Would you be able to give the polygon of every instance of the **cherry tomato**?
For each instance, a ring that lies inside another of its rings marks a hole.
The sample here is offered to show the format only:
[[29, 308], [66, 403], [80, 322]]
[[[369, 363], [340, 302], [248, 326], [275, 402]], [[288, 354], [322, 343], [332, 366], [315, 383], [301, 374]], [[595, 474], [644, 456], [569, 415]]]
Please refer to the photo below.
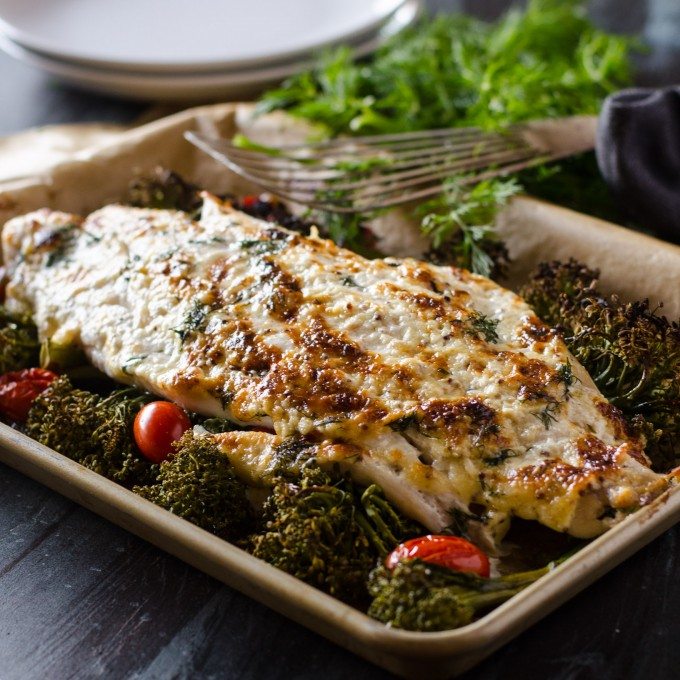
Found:
[[134, 439], [141, 453], [150, 461], [156, 463], [162, 462], [173, 450], [172, 444], [180, 438], [184, 432], [191, 428], [191, 423], [185, 411], [174, 403], [165, 401], [156, 401], [145, 405], [136, 416], [133, 427]]
[[246, 195], [242, 197], [241, 202], [242, 207], [246, 209], [250, 209], [258, 202], [259, 198], [257, 195]]
[[0, 415], [10, 422], [21, 423], [25, 422], [33, 402], [50, 384], [57, 376], [54, 372], [39, 368], [31, 368], [18, 371], [10, 372], [0, 376]]
[[443, 535], [428, 535], [403, 542], [389, 554], [385, 563], [388, 568], [392, 569], [401, 561], [412, 559], [417, 559], [458, 571], [471, 572], [488, 579], [490, 572], [490, 566], [488, 558], [485, 553], [468, 541], [459, 537]]

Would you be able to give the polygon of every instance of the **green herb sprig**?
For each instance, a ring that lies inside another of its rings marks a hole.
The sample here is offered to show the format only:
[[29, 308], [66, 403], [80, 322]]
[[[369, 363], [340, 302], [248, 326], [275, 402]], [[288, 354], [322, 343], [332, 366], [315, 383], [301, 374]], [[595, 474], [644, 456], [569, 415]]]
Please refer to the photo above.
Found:
[[265, 94], [258, 105], [261, 112], [282, 109], [324, 125], [330, 134], [376, 134], [464, 125], [474, 125], [494, 130], [519, 121], [581, 113], [597, 113], [604, 96], [630, 82], [629, 38], [609, 35], [597, 29], [586, 17], [584, 3], [578, 0], [531, 0], [525, 10], [513, 10], [493, 24], [458, 14], [427, 18], [389, 40], [368, 63], [356, 63], [351, 49], [341, 48], [325, 54], [315, 69], [289, 78], [281, 87]]

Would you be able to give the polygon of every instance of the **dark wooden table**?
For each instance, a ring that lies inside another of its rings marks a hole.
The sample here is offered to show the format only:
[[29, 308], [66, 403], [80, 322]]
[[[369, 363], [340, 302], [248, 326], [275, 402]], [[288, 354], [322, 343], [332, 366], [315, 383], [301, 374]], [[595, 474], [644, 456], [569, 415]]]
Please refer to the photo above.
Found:
[[[247, 678], [382, 678], [387, 674], [4, 466], [0, 466], [0, 680], [88, 678], [188, 679]], [[596, 678], [600, 680], [680, 678], [680, 577], [680, 527], [670, 531], [487, 660], [466, 677], [473, 679], [543, 678], [548, 679]], [[34, 71], [0, 55], [0, 135], [46, 123], [98, 120], [128, 122], [142, 114], [146, 106], [83, 93], [56, 85]], [[647, 15], [643, 3], [626, 0], [599, 0], [590, 7], [599, 22], [613, 29], [636, 30], [644, 24]], [[680, 81], [677, 53], [660, 59], [657, 52], [653, 68], [648, 62], [645, 81]], [[460, 3], [432, 2], [433, 7], [459, 6], [492, 16], [509, 3], [505, 0], [469, 0]]]

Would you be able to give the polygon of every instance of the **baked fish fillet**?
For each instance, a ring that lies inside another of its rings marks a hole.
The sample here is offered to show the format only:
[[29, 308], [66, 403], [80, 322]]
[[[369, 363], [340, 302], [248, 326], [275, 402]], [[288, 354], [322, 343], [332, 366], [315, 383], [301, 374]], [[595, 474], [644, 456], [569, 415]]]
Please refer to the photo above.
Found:
[[521, 298], [485, 278], [460, 270], [407, 259], [367, 260], [326, 240], [300, 235], [250, 217], [206, 194], [200, 222], [180, 212], [108, 206], [84, 218], [45, 209], [10, 221], [2, 231], [3, 257], [9, 273], [7, 304], [11, 310], [32, 313], [43, 339], [80, 344], [95, 365], [118, 381], [138, 385], [200, 413], [273, 429], [276, 434], [244, 433], [220, 439], [227, 454], [251, 483], [265, 483], [273, 449], [293, 436], [315, 444], [320, 462], [341, 464], [357, 479], [379, 483], [393, 502], [434, 531], [461, 520], [490, 545], [501, 538], [513, 516], [539, 521], [550, 528], [580, 537], [596, 536], [632, 509], [646, 503], [666, 488], [667, 479], [650, 470], [640, 441], [629, 436], [620, 414], [606, 401], [560, 339]]

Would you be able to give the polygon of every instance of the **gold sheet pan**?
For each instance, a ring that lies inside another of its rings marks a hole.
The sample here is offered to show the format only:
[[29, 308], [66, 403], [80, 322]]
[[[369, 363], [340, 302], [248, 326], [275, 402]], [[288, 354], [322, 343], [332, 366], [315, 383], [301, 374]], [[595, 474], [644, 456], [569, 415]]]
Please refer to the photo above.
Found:
[[[0, 460], [150, 542], [367, 659], [404, 677], [449, 677], [465, 671], [629, 556], [680, 519], [680, 490], [676, 487], [602, 536], [538, 582], [476, 622], [456, 630], [437, 633], [413, 633], [391, 629], [156, 506], [6, 426], [0, 424]], [[251, 106], [227, 104], [190, 110], [131, 129], [91, 126], [65, 126], [34, 131], [0, 141], [0, 225], [11, 216], [45, 206], [84, 214], [119, 197], [133, 174], [160, 165], [172, 168], [209, 190], [239, 194], [254, 188], [200, 154], [181, 138], [184, 130], [214, 127], [227, 136], [239, 130], [267, 144], [298, 139], [306, 134], [306, 127], [281, 115], [253, 121]], [[524, 197], [516, 199], [501, 216], [500, 227], [513, 259], [509, 284], [518, 283], [539, 260], [573, 256], [603, 270], [603, 287], [629, 299], [647, 297], [654, 303], [664, 300], [664, 312], [676, 319], [680, 314], [680, 248], [565, 209]], [[377, 225], [383, 249], [396, 255], [418, 254], [424, 245], [404, 213], [394, 213]]]

